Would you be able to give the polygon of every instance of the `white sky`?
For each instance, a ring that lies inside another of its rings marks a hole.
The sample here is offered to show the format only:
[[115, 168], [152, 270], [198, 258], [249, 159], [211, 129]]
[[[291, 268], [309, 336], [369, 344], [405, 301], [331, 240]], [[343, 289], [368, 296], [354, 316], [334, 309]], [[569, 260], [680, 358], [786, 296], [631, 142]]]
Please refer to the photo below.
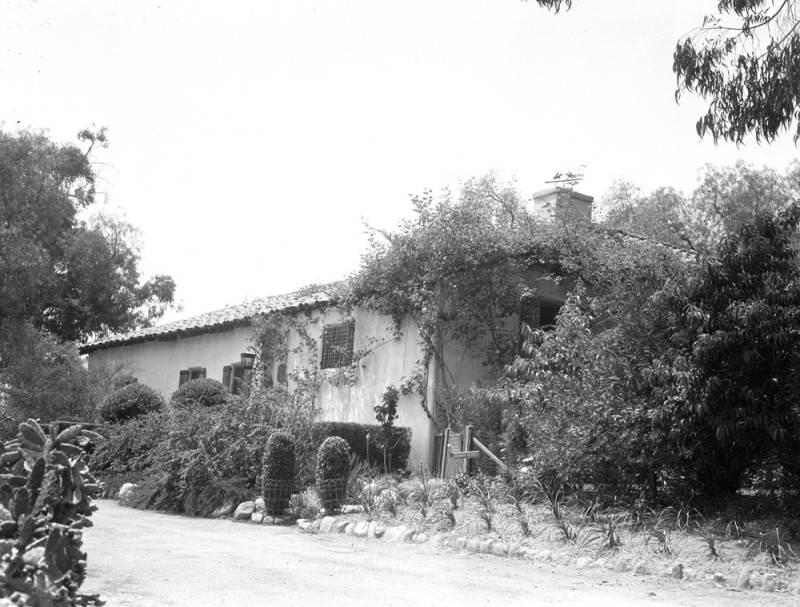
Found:
[[408, 195], [429, 187], [435, 190], [493, 170], [502, 178], [516, 177], [524, 195], [537, 191], [556, 172], [587, 165], [581, 191], [600, 198], [614, 177], [623, 176], [647, 188], [668, 184], [689, 191], [703, 163], [731, 164], [738, 158], [783, 169], [798, 153], [789, 135], [771, 146], [736, 146], [700, 142], [693, 127], [704, 106], [692, 96], [675, 105], [672, 54], [676, 39], [698, 25], [717, 0], [575, 0], [573, 11], [557, 15], [520, 0], [301, 1], [200, 2], [14, 0], [0, 6], [0, 124], [7, 130], [23, 127], [48, 130], [54, 139], [68, 142], [83, 126], [108, 126], [111, 147], [97, 156], [101, 192], [144, 232], [143, 272], [173, 275], [184, 310], [167, 318], [195, 314], [249, 298], [291, 291], [306, 284], [340, 279], [355, 269], [366, 241], [361, 218], [387, 228], [409, 213]]

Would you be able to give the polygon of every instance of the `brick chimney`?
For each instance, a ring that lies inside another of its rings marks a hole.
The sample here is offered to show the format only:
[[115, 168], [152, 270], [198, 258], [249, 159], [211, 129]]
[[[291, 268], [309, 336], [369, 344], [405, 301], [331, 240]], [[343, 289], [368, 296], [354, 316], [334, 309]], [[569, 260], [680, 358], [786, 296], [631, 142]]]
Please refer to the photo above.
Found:
[[560, 215], [592, 221], [592, 206], [594, 198], [570, 189], [558, 187], [553, 187], [534, 193], [532, 209], [535, 215], [554, 219]]

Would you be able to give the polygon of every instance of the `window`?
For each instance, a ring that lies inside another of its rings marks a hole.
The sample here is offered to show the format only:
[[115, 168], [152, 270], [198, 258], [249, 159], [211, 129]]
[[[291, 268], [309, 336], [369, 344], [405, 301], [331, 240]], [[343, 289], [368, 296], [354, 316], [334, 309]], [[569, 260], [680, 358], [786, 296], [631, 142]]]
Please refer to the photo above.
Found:
[[249, 391], [250, 382], [252, 377], [252, 369], [245, 368], [240, 361], [223, 367], [222, 378], [222, 383], [230, 390], [232, 394], [239, 395], [246, 395]]
[[325, 326], [323, 332], [323, 338], [321, 362], [320, 367], [322, 369], [342, 367], [350, 365], [352, 361], [354, 341], [354, 322], [350, 322], [341, 324]]
[[545, 301], [539, 303], [539, 327], [545, 330], [551, 330], [555, 327], [557, 315], [561, 307], [561, 304], [552, 302], [543, 302]]
[[528, 297], [521, 300], [520, 305], [519, 317], [520, 321], [519, 346], [519, 351], [522, 355], [522, 346], [524, 342], [524, 337], [522, 329], [523, 323], [532, 329], [538, 328], [544, 331], [549, 331], [555, 328], [556, 320], [557, 315], [561, 308], [562, 304], [554, 301], [543, 301], [532, 297]]
[[557, 315], [561, 308], [562, 304], [557, 302], [549, 301], [543, 301], [532, 298], [525, 298], [520, 303], [520, 328], [523, 323], [532, 328], [539, 328], [543, 330], [551, 330], [555, 327]]
[[188, 369], [179, 371], [179, 387], [188, 381], [197, 379], [201, 379], [206, 377], [206, 369], [202, 367], [191, 367]]

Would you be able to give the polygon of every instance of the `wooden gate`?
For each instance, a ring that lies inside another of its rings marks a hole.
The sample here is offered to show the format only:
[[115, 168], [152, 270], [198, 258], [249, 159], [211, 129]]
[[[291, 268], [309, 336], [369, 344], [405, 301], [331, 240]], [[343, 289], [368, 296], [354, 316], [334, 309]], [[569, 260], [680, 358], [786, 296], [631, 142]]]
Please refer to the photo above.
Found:
[[475, 460], [483, 456], [487, 457], [497, 468], [499, 472], [507, 473], [507, 466], [474, 436], [472, 426], [467, 425], [462, 433], [453, 433], [449, 427], [441, 434], [434, 436], [434, 459], [432, 467], [434, 475], [442, 479], [453, 478], [461, 473], [470, 473], [470, 460]]

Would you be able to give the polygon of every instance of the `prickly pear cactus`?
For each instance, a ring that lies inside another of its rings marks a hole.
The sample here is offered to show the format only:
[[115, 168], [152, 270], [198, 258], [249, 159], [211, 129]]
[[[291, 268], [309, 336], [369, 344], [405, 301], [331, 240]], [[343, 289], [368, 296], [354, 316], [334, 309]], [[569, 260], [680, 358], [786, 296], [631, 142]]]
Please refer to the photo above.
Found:
[[91, 526], [89, 517], [96, 508], [91, 502], [100, 491], [99, 485], [88, 470], [83, 443], [101, 440], [100, 436], [77, 424], [57, 433], [53, 427], [48, 435], [34, 419], [21, 423], [17, 438], [4, 444], [0, 460], [0, 596], [10, 598], [15, 604], [49, 607], [95, 604], [102, 604], [98, 598], [79, 595], [78, 591], [86, 576], [86, 554], [81, 551], [83, 528]]

